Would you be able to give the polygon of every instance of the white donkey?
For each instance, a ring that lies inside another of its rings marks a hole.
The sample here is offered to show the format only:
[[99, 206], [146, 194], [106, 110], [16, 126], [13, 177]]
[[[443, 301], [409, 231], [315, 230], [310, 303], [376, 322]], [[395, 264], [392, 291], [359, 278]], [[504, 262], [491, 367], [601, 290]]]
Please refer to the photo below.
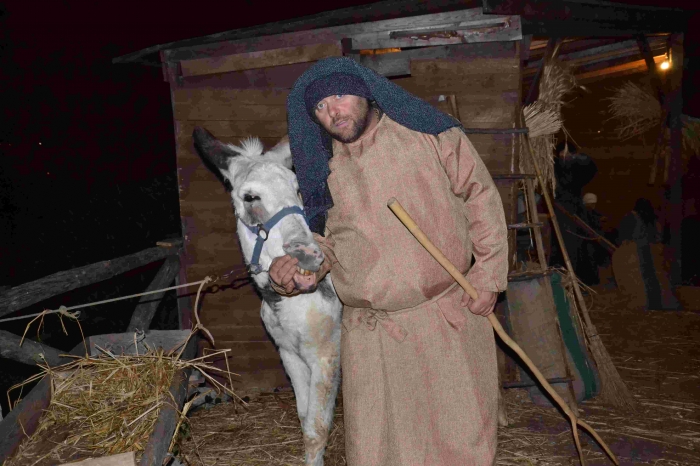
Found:
[[[288, 141], [282, 142], [264, 154], [261, 142], [256, 138], [250, 138], [242, 142], [241, 147], [221, 142], [205, 129], [197, 127], [193, 134], [195, 148], [207, 167], [218, 177], [230, 192], [237, 221], [237, 232], [245, 259], [249, 266], [254, 281], [263, 298], [261, 313], [264, 324], [277, 345], [285, 368], [291, 380], [297, 401], [297, 409], [303, 433], [307, 465], [323, 466], [323, 457], [332, 420], [339, 381], [339, 362], [341, 313], [342, 307], [328, 274], [315, 290], [309, 284], [309, 275], [319, 269], [324, 257], [306, 223], [296, 177], [292, 170], [291, 154]], [[273, 258], [287, 254], [300, 259], [294, 279], [297, 287], [308, 292], [291, 297], [282, 297], [271, 289], [268, 271]]]

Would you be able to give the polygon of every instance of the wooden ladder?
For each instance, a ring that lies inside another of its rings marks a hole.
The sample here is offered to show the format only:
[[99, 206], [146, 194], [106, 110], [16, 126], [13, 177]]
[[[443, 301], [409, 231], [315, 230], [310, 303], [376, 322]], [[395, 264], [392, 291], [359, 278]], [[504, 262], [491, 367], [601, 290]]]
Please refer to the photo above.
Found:
[[[539, 270], [513, 271], [509, 272], [508, 277], [508, 282], [533, 279], [542, 277], [552, 274], [548, 266], [542, 236], [542, 228], [544, 225], [539, 220], [536, 206], [535, 189], [536, 174], [521, 174], [512, 173], [508, 174], [495, 174], [491, 177], [495, 180], [506, 180], [514, 182], [523, 181], [525, 186], [526, 206], [526, 217], [528, 221], [524, 223], [507, 224], [508, 229], [517, 231], [519, 230], [528, 229], [532, 231], [535, 239], [535, 247], [540, 267]], [[517, 206], [517, 195], [515, 201]]]

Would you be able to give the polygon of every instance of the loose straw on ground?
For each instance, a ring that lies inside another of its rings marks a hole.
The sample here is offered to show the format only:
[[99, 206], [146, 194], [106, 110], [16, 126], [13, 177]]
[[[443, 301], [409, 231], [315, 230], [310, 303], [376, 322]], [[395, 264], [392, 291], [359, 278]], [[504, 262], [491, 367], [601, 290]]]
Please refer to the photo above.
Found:
[[[541, 384], [569, 418], [571, 423], [574, 439], [579, 456], [581, 464], [586, 465], [578, 434], [577, 424], [585, 429], [594, 437], [615, 464], [619, 465], [618, 460], [605, 443], [591, 426], [576, 417], [567, 404], [549, 384], [545, 378], [515, 341], [511, 339], [503, 329], [493, 312], [487, 317], [498, 336], [515, 352], [519, 355]], [[391, 198], [388, 202], [388, 206], [411, 233], [421, 244], [452, 276], [473, 299], [478, 299], [478, 293], [460, 272], [427, 237], [395, 198]]]
[[[607, 402], [623, 408], [634, 408], [634, 403], [632, 397], [624, 382], [617, 371], [592, 322], [586, 305], [577, 282], [574, 281], [574, 291], [585, 322], [585, 331], [593, 357], [600, 372], [602, 385], [601, 396]], [[556, 217], [552, 200], [547, 189], [541, 189], [545, 200], [567, 269], [571, 277], [575, 275]], [[530, 154], [537, 175], [542, 185], [542, 175], [536, 158], [532, 152], [529, 140], [526, 135], [524, 140]]]

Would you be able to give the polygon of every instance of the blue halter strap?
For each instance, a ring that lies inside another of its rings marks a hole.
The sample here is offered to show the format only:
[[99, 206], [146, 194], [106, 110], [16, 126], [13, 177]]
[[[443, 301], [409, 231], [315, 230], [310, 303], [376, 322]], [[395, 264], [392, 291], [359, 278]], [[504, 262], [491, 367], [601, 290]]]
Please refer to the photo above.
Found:
[[249, 269], [250, 273], [255, 275], [263, 272], [262, 267], [259, 263], [259, 260], [263, 245], [268, 238], [270, 230], [281, 220], [287, 215], [296, 214], [301, 215], [308, 224], [305, 214], [303, 209], [297, 206], [290, 206], [282, 209], [269, 219], [266, 223], [253, 226], [248, 225], [241, 221], [251, 232], [257, 236], [256, 243], [254, 247], [253, 255], [250, 262]]

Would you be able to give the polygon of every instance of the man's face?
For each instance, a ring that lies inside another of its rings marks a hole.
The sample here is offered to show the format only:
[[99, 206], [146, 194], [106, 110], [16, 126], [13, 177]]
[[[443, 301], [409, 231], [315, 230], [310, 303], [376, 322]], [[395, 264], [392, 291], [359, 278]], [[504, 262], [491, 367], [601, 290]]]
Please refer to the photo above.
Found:
[[583, 205], [589, 210], [595, 210], [596, 206], [596, 203], [587, 203]]
[[352, 95], [332, 95], [321, 100], [315, 107], [315, 115], [318, 121], [325, 130], [335, 139], [344, 143], [351, 143], [357, 140], [369, 129], [373, 127], [376, 122], [374, 115], [370, 108], [368, 100], [365, 98]]

